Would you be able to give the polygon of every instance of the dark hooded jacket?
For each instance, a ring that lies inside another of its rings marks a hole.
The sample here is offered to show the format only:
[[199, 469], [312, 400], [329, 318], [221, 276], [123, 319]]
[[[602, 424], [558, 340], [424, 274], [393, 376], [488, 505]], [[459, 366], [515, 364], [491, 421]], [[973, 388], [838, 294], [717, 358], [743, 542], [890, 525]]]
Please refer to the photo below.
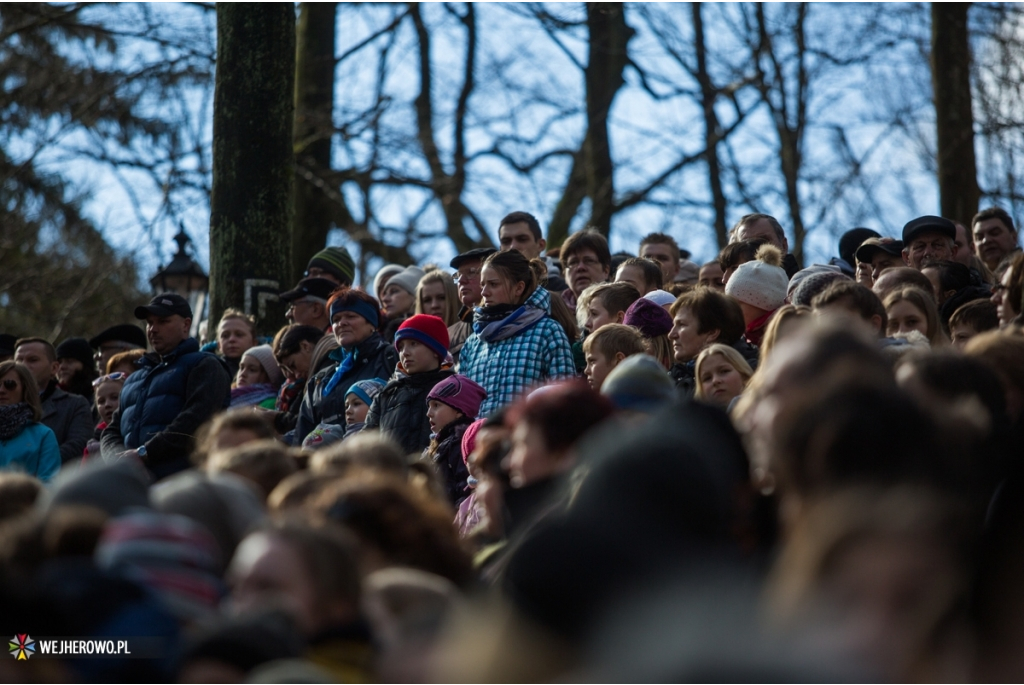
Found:
[[390, 378], [398, 362], [398, 354], [392, 346], [385, 342], [379, 333], [375, 333], [356, 346], [354, 364], [332, 389], [331, 393], [325, 397], [324, 392], [345, 354], [343, 348], [334, 349], [329, 356], [335, 361], [307, 381], [295, 429], [294, 444], [299, 444], [320, 423], [344, 424], [344, 401], [347, 390], [354, 382], [376, 378]]
[[427, 414], [427, 395], [436, 384], [455, 373], [449, 369], [439, 369], [434, 371], [408, 375], [399, 371], [374, 399], [367, 415], [364, 430], [378, 428], [383, 434], [397, 442], [406, 454], [420, 454], [429, 446], [431, 432]]
[[430, 456], [433, 462], [438, 475], [444, 486], [450, 502], [456, 507], [468, 496], [467, 485], [469, 474], [462, 452], [462, 438], [473, 419], [463, 415], [442, 428], [436, 437], [437, 447]]

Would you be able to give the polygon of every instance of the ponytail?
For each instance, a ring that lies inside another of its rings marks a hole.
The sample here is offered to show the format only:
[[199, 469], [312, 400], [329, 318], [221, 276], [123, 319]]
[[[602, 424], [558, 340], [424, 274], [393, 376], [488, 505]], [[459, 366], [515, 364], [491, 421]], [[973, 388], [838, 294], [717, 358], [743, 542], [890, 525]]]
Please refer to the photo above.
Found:
[[483, 265], [497, 270], [511, 285], [521, 282], [526, 285], [519, 301], [513, 304], [522, 304], [532, 295], [540, 281], [533, 262], [540, 264], [543, 269], [543, 274], [546, 275], [546, 267], [540, 259], [529, 260], [516, 250], [493, 253], [485, 261]]

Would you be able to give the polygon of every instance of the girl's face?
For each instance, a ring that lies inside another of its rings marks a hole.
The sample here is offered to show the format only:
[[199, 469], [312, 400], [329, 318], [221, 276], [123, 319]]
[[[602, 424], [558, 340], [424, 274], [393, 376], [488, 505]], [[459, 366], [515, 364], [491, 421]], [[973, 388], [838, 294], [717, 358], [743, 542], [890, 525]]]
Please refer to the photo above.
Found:
[[440, 363], [438, 357], [432, 349], [414, 339], [406, 338], [399, 341], [397, 346], [402, 367], [409, 374], [413, 374], [432, 371], [440, 367]]
[[332, 320], [332, 329], [335, 336], [341, 346], [349, 349], [369, 338], [374, 332], [374, 327], [366, 318], [352, 311], [343, 311], [335, 314]]
[[390, 318], [396, 318], [404, 315], [410, 312], [414, 305], [414, 296], [399, 285], [389, 284], [384, 289], [381, 300], [386, 315]]
[[720, 354], [714, 354], [704, 360], [701, 367], [700, 381], [703, 395], [708, 402], [725, 407], [736, 397], [741, 394], [745, 386], [745, 382], [741, 374]]
[[102, 421], [109, 424], [114, 413], [117, 409], [119, 405], [119, 396], [124, 382], [112, 381], [108, 381], [102, 383], [95, 388], [95, 405]]
[[345, 397], [345, 410], [344, 414], [347, 425], [351, 425], [364, 422], [369, 408], [367, 404], [354, 393], [351, 393]]
[[915, 330], [919, 331], [927, 337], [927, 318], [924, 313], [908, 300], [899, 300], [890, 306], [888, 313], [887, 335], [905, 334]]
[[427, 415], [430, 425], [432, 433], [438, 433], [448, 425], [460, 417], [461, 413], [448, 405], [436, 400], [429, 400], [428, 403]]
[[236, 378], [236, 387], [246, 387], [259, 384], [264, 384], [269, 383], [269, 376], [256, 358], [252, 356], [244, 356], [241, 360]]
[[432, 281], [421, 288], [420, 292], [422, 313], [432, 315], [444, 319], [446, 308], [446, 297], [444, 284], [438, 281]]
[[16, 371], [12, 369], [0, 380], [0, 406], [12, 405], [23, 401], [24, 395], [24, 388], [20, 378]]
[[255, 345], [255, 341], [248, 323], [242, 319], [232, 318], [221, 321], [218, 327], [218, 340], [219, 348], [223, 356], [230, 359], [240, 358], [244, 352]]
[[504, 304], [508, 305], [515, 304], [525, 288], [525, 284], [520, 282], [513, 285], [508, 282], [497, 269], [487, 265], [481, 270], [481, 283], [482, 289], [481, 294], [484, 306], [491, 306]]

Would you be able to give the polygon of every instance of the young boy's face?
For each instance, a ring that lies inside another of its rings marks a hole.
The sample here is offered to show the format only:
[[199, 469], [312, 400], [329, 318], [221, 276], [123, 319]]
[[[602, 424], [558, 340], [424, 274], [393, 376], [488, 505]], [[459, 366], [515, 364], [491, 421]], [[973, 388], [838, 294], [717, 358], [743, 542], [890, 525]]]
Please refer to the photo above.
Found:
[[449, 424], [461, 416], [461, 413], [450, 406], [436, 400], [430, 399], [428, 403], [427, 415], [430, 425], [432, 433], [438, 433]]
[[594, 390], [599, 392], [604, 381], [613, 368], [622, 360], [617, 356], [609, 358], [601, 352], [592, 348], [586, 355], [586, 363], [585, 374], [591, 386]]
[[102, 421], [109, 424], [113, 414], [119, 406], [119, 398], [120, 392], [123, 386], [122, 382], [107, 381], [99, 385], [95, 390], [95, 404], [100, 417]]
[[959, 351], [962, 351], [970, 339], [977, 335], [977, 331], [972, 326], [961, 323], [951, 327], [950, 331], [952, 346]]
[[364, 422], [369, 408], [367, 404], [354, 393], [351, 393], [345, 397], [345, 419], [347, 425], [351, 425]]
[[440, 367], [440, 361], [437, 355], [433, 350], [417, 340], [406, 338], [399, 341], [398, 346], [399, 356], [404, 369], [409, 375], [433, 371]]
[[619, 268], [615, 281], [620, 282], [627, 282], [634, 286], [642, 296], [654, 289], [648, 283], [645, 279], [644, 272], [640, 267], [633, 265], [625, 265]]
[[621, 320], [615, 315], [609, 313], [603, 302], [600, 298], [593, 298], [588, 306], [587, 317], [584, 326], [586, 330], [592, 333], [605, 324], [614, 323], [621, 323]]

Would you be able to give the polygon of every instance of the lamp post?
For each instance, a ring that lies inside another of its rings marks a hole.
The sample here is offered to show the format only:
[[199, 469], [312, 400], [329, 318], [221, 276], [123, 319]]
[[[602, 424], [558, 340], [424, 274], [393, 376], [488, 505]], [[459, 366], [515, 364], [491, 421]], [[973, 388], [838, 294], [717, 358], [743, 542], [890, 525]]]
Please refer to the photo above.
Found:
[[174, 292], [187, 299], [194, 313], [191, 330], [193, 336], [197, 335], [206, 305], [209, 282], [209, 278], [200, 266], [186, 252], [186, 247], [191, 241], [180, 223], [179, 230], [174, 239], [178, 246], [177, 252], [166, 267], [160, 267], [149, 281], [154, 293]]

